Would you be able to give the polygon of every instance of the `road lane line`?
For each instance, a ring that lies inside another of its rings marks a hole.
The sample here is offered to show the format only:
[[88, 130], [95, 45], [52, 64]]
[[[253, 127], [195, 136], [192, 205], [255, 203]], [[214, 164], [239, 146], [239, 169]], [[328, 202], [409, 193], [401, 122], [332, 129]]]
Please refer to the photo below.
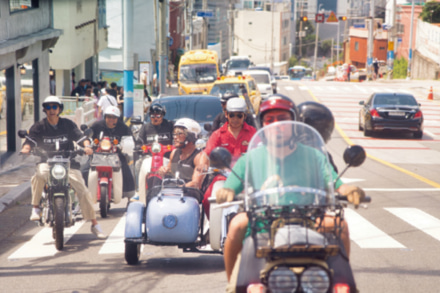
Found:
[[364, 191], [372, 191], [391, 192], [439, 192], [440, 190], [440, 188], [363, 188]]
[[[42, 230], [35, 235], [27, 242], [11, 255], [7, 258], [10, 259], [33, 258], [37, 258], [53, 256], [59, 251], [55, 247], [55, 242], [52, 236], [52, 228], [48, 227], [44, 227]], [[76, 222], [74, 226], [64, 229], [64, 244], [81, 228], [85, 221]]]
[[293, 91], [295, 89], [293, 88], [295, 87], [288, 86], [284, 87], [284, 88], [289, 91]]
[[384, 208], [389, 212], [398, 217], [412, 226], [422, 231], [435, 239], [440, 241], [440, 220], [416, 208]]
[[113, 230], [111, 234], [108, 237], [104, 244], [101, 248], [99, 252], [99, 254], [112, 254], [123, 253], [125, 252], [124, 235], [126, 219], [126, 215], [124, 215], [120, 220]]
[[351, 225], [350, 234], [350, 239], [353, 241], [361, 248], [375, 249], [380, 248], [405, 248], [405, 246], [400, 243], [372, 224], [356, 212], [351, 209], [345, 209], [345, 218], [350, 228]]

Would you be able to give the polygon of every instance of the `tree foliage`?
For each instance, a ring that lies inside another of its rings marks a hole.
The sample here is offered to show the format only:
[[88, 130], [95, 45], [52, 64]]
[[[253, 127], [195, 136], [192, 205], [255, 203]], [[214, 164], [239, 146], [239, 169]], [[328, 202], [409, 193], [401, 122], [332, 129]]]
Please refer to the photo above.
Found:
[[436, 2], [432, 1], [431, 2], [427, 2], [424, 6], [422, 12], [420, 13], [420, 17], [424, 22], [433, 23], [440, 23], [440, 2]]
[[408, 63], [406, 59], [402, 57], [400, 59], [396, 59], [394, 63], [393, 76], [394, 79], [403, 79], [407, 77], [407, 71]]

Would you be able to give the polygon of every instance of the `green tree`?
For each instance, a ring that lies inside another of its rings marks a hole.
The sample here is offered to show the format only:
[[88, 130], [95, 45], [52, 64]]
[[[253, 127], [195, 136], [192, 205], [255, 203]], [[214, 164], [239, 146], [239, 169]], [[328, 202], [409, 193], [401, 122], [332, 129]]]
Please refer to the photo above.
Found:
[[403, 79], [407, 77], [407, 71], [408, 63], [406, 59], [402, 57], [400, 59], [396, 59], [394, 63], [393, 76], [394, 79]]
[[420, 12], [420, 17], [424, 22], [435, 23], [440, 23], [440, 3], [438, 2], [430, 1], [425, 4], [421, 13]]

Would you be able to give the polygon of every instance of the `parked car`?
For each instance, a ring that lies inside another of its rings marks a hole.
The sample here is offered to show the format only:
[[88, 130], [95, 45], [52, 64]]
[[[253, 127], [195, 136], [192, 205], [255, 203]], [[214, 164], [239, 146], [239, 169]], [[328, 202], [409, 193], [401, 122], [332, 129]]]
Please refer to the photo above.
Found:
[[[206, 95], [182, 95], [180, 96], [167, 96], [156, 99], [152, 102], [151, 106], [158, 104], [165, 106], [166, 110], [165, 119], [172, 121], [176, 121], [181, 118], [190, 118], [196, 121], [201, 125], [202, 131], [201, 137], [206, 139], [210, 132], [204, 128], [206, 124], [211, 124], [215, 118], [222, 110], [222, 109], [219, 97]], [[144, 119], [144, 123], [148, 123], [150, 119], [149, 115], [145, 115]]]
[[420, 109], [420, 105], [416, 100], [414, 96], [410, 94], [396, 93], [373, 93], [367, 101], [360, 101], [359, 103], [362, 107], [359, 113], [359, 130], [363, 130], [365, 136], [370, 136], [377, 132], [390, 131], [409, 132], [413, 134], [414, 138], [422, 138], [423, 134], [423, 115]]
[[271, 80], [271, 84], [273, 91], [273, 93], [276, 93], [277, 87], [277, 82], [275, 77], [270, 68], [271, 67], [261, 66], [253, 66], [248, 68], [248, 71], [254, 70], [258, 70], [258, 71], [262, 70], [267, 71], [270, 75]]
[[263, 99], [274, 93], [274, 91], [271, 82], [271, 78], [270, 74], [266, 71], [262, 70], [247, 70], [249, 71], [244, 71], [243, 74], [246, 75], [252, 76], [254, 79], [260, 92]]

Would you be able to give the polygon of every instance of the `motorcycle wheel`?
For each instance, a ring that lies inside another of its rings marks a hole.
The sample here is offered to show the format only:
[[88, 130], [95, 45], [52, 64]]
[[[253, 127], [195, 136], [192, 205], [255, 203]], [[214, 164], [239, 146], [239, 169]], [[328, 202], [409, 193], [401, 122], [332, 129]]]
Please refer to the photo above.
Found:
[[125, 258], [126, 262], [130, 265], [134, 265], [138, 264], [140, 256], [140, 250], [141, 246], [140, 244], [130, 243], [125, 243]]
[[104, 185], [101, 185], [100, 192], [100, 213], [102, 218], [106, 218], [108, 214], [109, 205], [108, 202], [108, 186]]
[[63, 249], [64, 241], [64, 217], [65, 215], [64, 210], [65, 212], [64, 205], [64, 198], [62, 197], [56, 197], [54, 200], [54, 228], [53, 226], [55, 237], [55, 242], [56, 248], [57, 250], [61, 250]]

